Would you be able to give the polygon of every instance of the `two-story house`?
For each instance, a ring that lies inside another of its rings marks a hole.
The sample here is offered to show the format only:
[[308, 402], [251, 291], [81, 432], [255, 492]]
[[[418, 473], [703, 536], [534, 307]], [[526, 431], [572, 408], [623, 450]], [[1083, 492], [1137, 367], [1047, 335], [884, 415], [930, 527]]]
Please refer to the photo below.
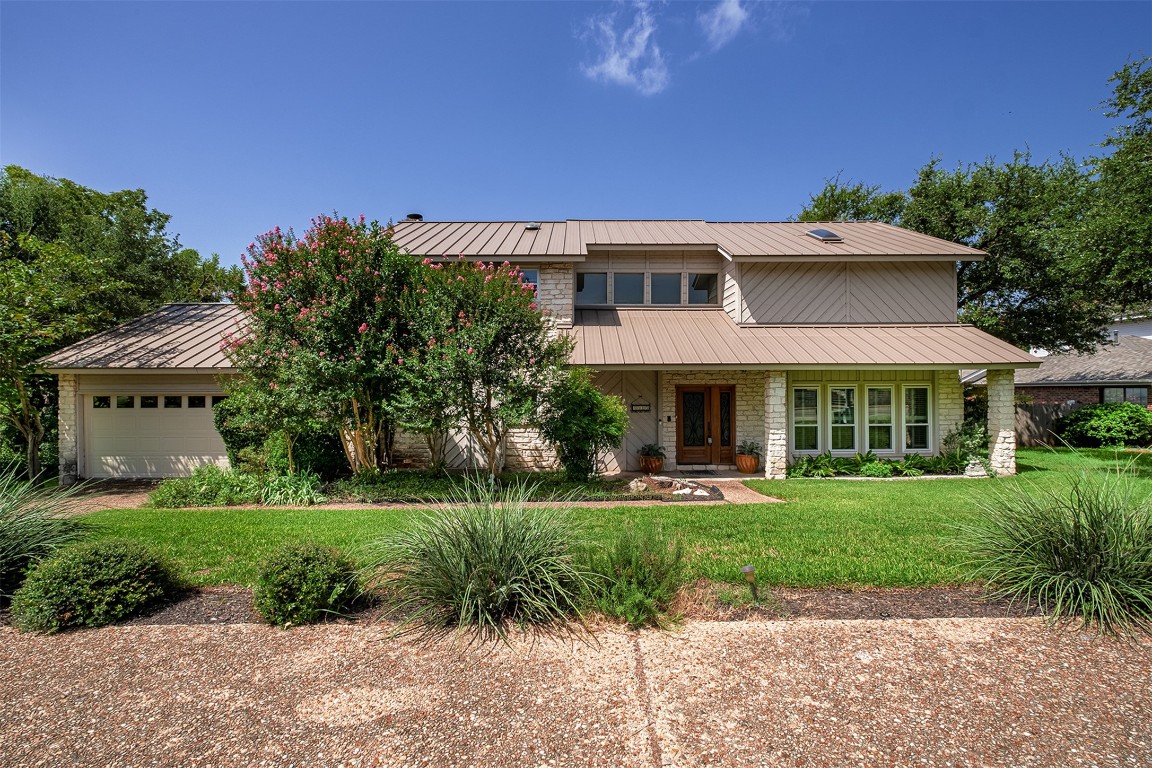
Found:
[[[935, 453], [964, 417], [960, 369], [987, 368], [992, 462], [999, 474], [1014, 473], [1013, 371], [1040, 362], [1017, 348], [956, 320], [956, 262], [983, 259], [980, 251], [881, 223], [793, 223], [674, 221], [435, 222], [412, 217], [393, 225], [393, 241], [414, 255], [516, 263], [537, 286], [538, 301], [577, 342], [571, 364], [593, 368], [604, 391], [622, 396], [632, 421], [624, 446], [606, 460], [607, 471], [636, 470], [638, 447], [651, 442], [665, 446], [668, 469], [729, 468], [739, 441], [752, 440], [765, 446], [764, 476], [781, 478], [791, 457], [827, 451], [847, 455], [870, 450], [881, 456]], [[48, 369], [60, 375], [61, 468], [64, 476], [159, 476], [185, 472], [201, 461], [222, 461], [223, 447], [211, 426], [210, 402], [221, 394], [215, 378], [230, 371], [218, 342], [235, 321], [236, 308], [226, 305], [174, 305], [53, 354]], [[551, 454], [534, 433], [522, 430], [507, 445], [507, 459], [512, 466], [546, 466]], [[450, 455], [458, 465], [470, 462], [468, 440], [462, 435]], [[415, 440], [400, 446], [418, 454]]]

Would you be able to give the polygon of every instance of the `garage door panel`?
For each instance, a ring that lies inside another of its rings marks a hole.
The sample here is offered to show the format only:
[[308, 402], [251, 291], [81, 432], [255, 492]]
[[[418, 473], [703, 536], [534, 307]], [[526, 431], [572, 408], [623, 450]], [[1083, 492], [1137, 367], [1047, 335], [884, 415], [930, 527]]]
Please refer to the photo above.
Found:
[[[90, 395], [85, 397], [85, 441], [87, 477], [152, 477], [185, 476], [202, 464], [212, 463], [227, 467], [226, 451], [222, 440], [214, 428], [211, 408], [140, 408], [141, 393], [120, 393], [133, 395], [134, 408], [96, 408]], [[114, 395], [111, 404], [116, 405], [117, 401]]]

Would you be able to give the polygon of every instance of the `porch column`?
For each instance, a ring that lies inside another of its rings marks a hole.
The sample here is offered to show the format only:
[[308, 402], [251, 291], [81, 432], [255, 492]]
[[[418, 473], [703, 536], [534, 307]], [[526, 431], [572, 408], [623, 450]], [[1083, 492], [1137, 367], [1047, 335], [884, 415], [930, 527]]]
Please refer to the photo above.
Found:
[[1015, 456], [1016, 440], [1015, 433], [1014, 370], [988, 370], [986, 374], [988, 407], [987, 426], [990, 437], [989, 441], [990, 459], [993, 470], [997, 476], [1015, 475], [1016, 471]]
[[769, 371], [765, 373], [764, 402], [764, 449], [765, 479], [784, 479], [786, 475], [788, 457], [787, 442], [787, 373], [780, 371]]
[[78, 480], [79, 434], [78, 428], [79, 420], [79, 408], [78, 387], [76, 374], [58, 374], [58, 441], [59, 481], [61, 485], [70, 485]]

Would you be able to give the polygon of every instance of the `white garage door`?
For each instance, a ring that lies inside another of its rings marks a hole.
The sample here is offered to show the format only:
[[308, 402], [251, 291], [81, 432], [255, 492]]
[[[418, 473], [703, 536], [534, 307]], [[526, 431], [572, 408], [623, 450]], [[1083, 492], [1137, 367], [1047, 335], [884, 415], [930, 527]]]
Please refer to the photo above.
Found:
[[199, 465], [209, 463], [227, 466], [225, 446], [213, 423], [212, 406], [220, 395], [131, 394], [84, 395], [86, 476], [93, 478], [150, 478], [188, 475]]

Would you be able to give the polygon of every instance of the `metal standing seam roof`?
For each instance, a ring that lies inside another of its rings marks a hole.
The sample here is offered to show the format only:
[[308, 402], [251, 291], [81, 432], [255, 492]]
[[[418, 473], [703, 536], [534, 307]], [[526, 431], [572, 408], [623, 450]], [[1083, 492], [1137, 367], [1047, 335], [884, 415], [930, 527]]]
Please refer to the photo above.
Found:
[[[528, 222], [440, 222], [403, 220], [394, 224], [391, 237], [396, 244], [410, 253], [423, 256], [505, 259], [581, 260], [592, 251], [616, 248], [679, 249], [712, 248], [735, 259], [777, 258], [848, 259], [857, 258], [949, 258], [959, 260], [980, 260], [986, 255], [982, 251], [880, 222], [709, 222], [701, 220], [578, 220], [539, 222], [539, 229], [527, 229]], [[831, 228], [843, 237], [843, 242], [821, 242], [805, 233], [815, 227]]]
[[242, 330], [244, 317], [238, 306], [221, 303], [184, 303], [165, 305], [151, 313], [90, 337], [44, 357], [39, 361], [46, 370], [52, 371], [76, 369], [191, 370], [232, 370], [232, 365], [220, 347], [225, 335]]
[[721, 309], [692, 310], [597, 309], [576, 311], [575, 324], [569, 333], [577, 340], [571, 364], [599, 368], [643, 367], [648, 368], [685, 367], [771, 368], [854, 367], [890, 368], [897, 367], [1035, 367], [1041, 360], [970, 325], [873, 325], [739, 326]]

